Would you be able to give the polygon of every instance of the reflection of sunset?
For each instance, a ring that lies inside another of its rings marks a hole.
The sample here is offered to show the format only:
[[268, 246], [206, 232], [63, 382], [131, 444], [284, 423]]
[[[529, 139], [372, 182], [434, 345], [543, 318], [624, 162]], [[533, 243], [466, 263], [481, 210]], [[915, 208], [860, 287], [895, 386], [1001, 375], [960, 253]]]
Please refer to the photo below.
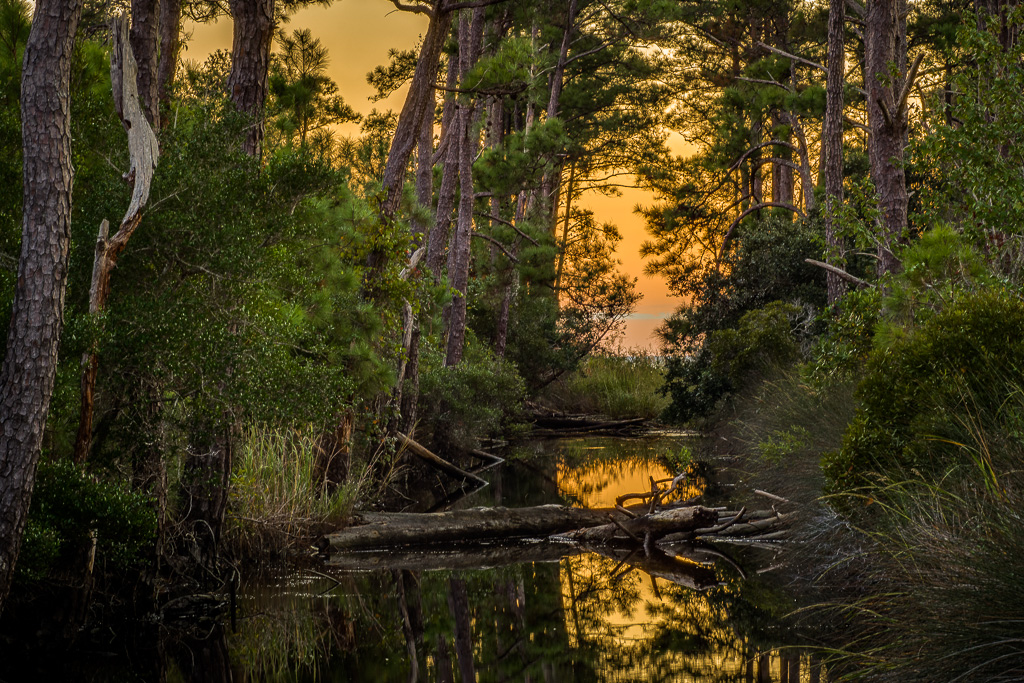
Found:
[[[423, 15], [396, 11], [393, 5], [383, 0], [345, 0], [330, 7], [312, 6], [299, 10], [283, 28], [287, 32], [307, 28], [330, 50], [329, 76], [336, 81], [347, 103], [364, 116], [374, 109], [400, 111], [405, 95], [405, 88], [377, 103], [368, 101], [375, 91], [366, 81], [366, 75], [376, 66], [388, 63], [389, 48], [407, 50], [417, 48], [427, 20]], [[625, 187], [619, 197], [610, 197], [591, 192], [580, 198], [579, 207], [593, 210], [599, 223], [614, 223], [623, 235], [617, 254], [624, 272], [638, 279], [638, 287], [644, 296], [627, 322], [625, 336], [621, 343], [624, 349], [658, 348], [652, 332], [678, 306], [678, 299], [670, 295], [664, 278], [645, 276], [639, 250], [646, 236], [642, 218], [633, 212], [635, 206], [653, 203], [652, 195], [644, 190]], [[188, 26], [193, 35], [184, 58], [200, 62], [212, 51], [218, 49], [231, 50], [231, 20], [223, 17], [216, 24]], [[676, 154], [688, 153], [692, 149], [676, 135], [669, 143]], [[350, 135], [359, 132], [357, 123], [337, 127], [340, 133]], [[631, 183], [631, 178], [623, 176], [620, 182]]]

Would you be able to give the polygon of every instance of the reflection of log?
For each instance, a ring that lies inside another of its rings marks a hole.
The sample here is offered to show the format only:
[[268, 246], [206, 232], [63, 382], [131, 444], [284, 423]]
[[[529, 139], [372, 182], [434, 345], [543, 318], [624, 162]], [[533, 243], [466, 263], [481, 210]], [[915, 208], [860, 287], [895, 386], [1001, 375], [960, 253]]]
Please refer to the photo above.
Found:
[[656, 548], [650, 553], [635, 552], [631, 554], [602, 545], [588, 545], [587, 548], [593, 552], [641, 570], [653, 577], [660, 578], [696, 590], [705, 590], [719, 584], [714, 567], [671, 556]]
[[481, 486], [485, 486], [487, 482], [479, 477], [458, 467], [438, 456], [409, 437], [403, 434], [398, 434], [400, 441], [400, 447], [405, 449], [431, 466], [444, 472], [457, 479], [471, 481]]
[[556, 562], [565, 557], [581, 554], [584, 550], [575, 544], [551, 542], [527, 542], [518, 544], [477, 545], [455, 549], [408, 549], [386, 552], [349, 552], [332, 555], [325, 563], [333, 569], [352, 571], [366, 571], [392, 569], [419, 571], [466, 570], [497, 567], [528, 563]]

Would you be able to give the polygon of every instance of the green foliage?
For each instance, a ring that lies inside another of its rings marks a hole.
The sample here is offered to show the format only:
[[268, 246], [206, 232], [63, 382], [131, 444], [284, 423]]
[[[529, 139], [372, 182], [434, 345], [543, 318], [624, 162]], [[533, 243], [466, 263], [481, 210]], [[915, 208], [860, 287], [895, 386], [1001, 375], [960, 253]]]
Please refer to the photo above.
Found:
[[421, 371], [419, 413], [422, 427], [433, 434], [435, 440], [461, 447], [477, 447], [476, 439], [496, 435], [513, 426], [525, 396], [525, 385], [513, 364], [495, 355], [471, 336], [467, 335], [465, 351], [461, 362], [457, 366], [445, 367], [443, 350], [427, 344], [421, 351]]
[[710, 332], [697, 353], [691, 356], [674, 356], [669, 359], [665, 391], [672, 397], [672, 403], [665, 412], [666, 419], [681, 422], [710, 415], [730, 393], [747, 388], [793, 364], [801, 357], [801, 348], [809, 321], [804, 310], [791, 304], [773, 302], [764, 308], [750, 311], [741, 318], [737, 327]]
[[259, 557], [277, 554], [292, 546], [308, 547], [311, 536], [329, 526], [340, 526], [353, 509], [366, 479], [366, 472], [347, 472], [348, 481], [340, 486], [331, 486], [325, 476], [328, 465], [320, 431], [310, 428], [289, 430], [251, 427], [244, 431], [232, 465], [226, 535], [226, 542], [238, 557]]
[[623, 419], [641, 417], [652, 419], [658, 417], [667, 406], [669, 400], [659, 391], [664, 382], [664, 365], [661, 359], [642, 350], [616, 353], [600, 353], [587, 358], [576, 371], [550, 389], [547, 395], [561, 410], [606, 415], [610, 417]]
[[39, 465], [27, 527], [17, 568], [18, 576], [24, 580], [39, 580], [61, 569], [77, 570], [73, 563], [80, 560], [90, 541], [90, 534], [95, 533], [97, 558], [123, 570], [145, 559], [151, 551], [156, 535], [156, 517], [149, 497], [122, 484], [103, 481], [85, 473], [70, 461], [43, 460]]
[[847, 293], [838, 303], [831, 314], [825, 319], [826, 329], [815, 341], [811, 359], [806, 369], [807, 377], [812, 384], [821, 387], [833, 386], [859, 380], [873, 348], [875, 330], [878, 323], [881, 309], [881, 290], [877, 288], [868, 288]]
[[1000, 417], [1007, 398], [1024, 382], [1024, 367], [1019, 363], [1024, 354], [1024, 305], [1014, 293], [995, 290], [959, 297], [954, 306], [936, 314], [886, 347], [878, 347], [871, 355], [865, 378], [857, 391], [861, 404], [844, 438], [841, 450], [828, 456], [824, 464], [830, 490], [839, 491], [877, 483], [877, 476], [896, 470], [920, 472], [922, 476], [937, 477], [964, 462], [959, 444], [966, 442], [973, 427], [963, 417], [969, 414], [982, 415], [986, 420]]

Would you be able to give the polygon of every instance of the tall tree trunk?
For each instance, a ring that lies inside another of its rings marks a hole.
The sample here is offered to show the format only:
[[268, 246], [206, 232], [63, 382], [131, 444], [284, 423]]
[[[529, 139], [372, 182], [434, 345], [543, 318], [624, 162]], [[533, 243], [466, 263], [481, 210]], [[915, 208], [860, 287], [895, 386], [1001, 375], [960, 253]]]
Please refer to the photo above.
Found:
[[[451, 93], [444, 103], [442, 113], [441, 138], [438, 150], [444, 150], [444, 164], [438, 196], [434, 225], [429, 235], [426, 267], [436, 277], [440, 277], [446, 249], [449, 239], [452, 213], [454, 209], [458, 177], [458, 163], [459, 155], [457, 131], [460, 127], [456, 125], [457, 107], [455, 95]], [[457, 87], [459, 80], [459, 59], [453, 55], [449, 60], [446, 79], [446, 87], [449, 93]]]
[[[843, 266], [843, 244], [837, 233], [837, 213], [844, 200], [843, 175], [843, 125], [845, 65], [844, 25], [845, 19], [845, 0], [829, 0], [826, 105], [823, 129], [822, 149], [824, 157], [824, 166], [826, 197], [825, 215], [826, 263], [839, 267]], [[846, 282], [835, 273], [827, 272], [827, 298], [830, 304], [835, 302], [846, 292]]]
[[[133, 182], [131, 202], [116, 234], [108, 240], [108, 220], [102, 220], [96, 246], [89, 300], [89, 316], [96, 316], [104, 310], [109, 296], [111, 274], [128, 241], [141, 222], [141, 211], [147, 201], [159, 154], [159, 144], [140, 104], [137, 87], [142, 75], [136, 73], [136, 65], [128, 38], [127, 17], [123, 16], [114, 20], [113, 41], [110, 62], [112, 90], [115, 108], [128, 136], [130, 161], [129, 176]], [[82, 364], [80, 421], [73, 456], [76, 463], [82, 463], [87, 458], [92, 440], [94, 394], [98, 370], [98, 352], [94, 347], [84, 354]]]
[[[564, 84], [564, 76], [578, 12], [578, 0], [568, 0], [566, 15], [566, 23], [555, 68], [550, 78], [549, 99], [545, 117], [549, 120], [558, 116]], [[551, 233], [553, 237], [557, 220], [560, 187], [562, 172], [562, 162], [555, 158], [552, 168], [542, 177], [541, 194], [541, 201], [550, 213], [549, 218]]]
[[[793, 204], [794, 192], [794, 181], [793, 168], [783, 163], [772, 162], [772, 202], [776, 203]], [[792, 149], [780, 145], [774, 152], [774, 156], [787, 161], [792, 161]], [[773, 128], [779, 129], [789, 124], [784, 117], [777, 113], [772, 116]], [[773, 134], [774, 138], [790, 143], [792, 136], [790, 132], [783, 135]]]
[[462, 683], [470, 683], [476, 681], [473, 651], [472, 616], [470, 609], [467, 587], [464, 579], [449, 578], [448, 599], [449, 609], [454, 621], [454, 633], [455, 649]]
[[409, 158], [415, 146], [420, 131], [422, 119], [435, 102], [434, 88], [441, 52], [448, 35], [452, 19], [452, 11], [442, 11], [443, 0], [436, 0], [407, 97], [402, 109], [389, 153], [382, 182], [384, 198], [381, 208], [381, 216], [389, 221], [395, 215], [401, 199]]
[[159, 129], [158, 66], [158, 21], [160, 13], [159, 0], [131, 0], [131, 20], [130, 43], [138, 69], [138, 95], [141, 100], [141, 108], [149, 124], [155, 129]]
[[257, 159], [261, 158], [264, 133], [264, 108], [268, 90], [269, 67], [274, 25], [274, 0], [228, 0], [233, 21], [232, 65], [228, 81], [230, 97], [238, 110], [250, 118], [250, 126], [242, 149], [249, 155]]
[[[456, 231], [453, 237], [448, 260], [450, 284], [456, 293], [453, 297], [449, 316], [445, 365], [449, 367], [456, 365], [461, 361], [465, 337], [468, 285], [475, 200], [472, 167], [477, 148], [476, 140], [472, 136], [475, 104], [472, 100], [458, 105], [459, 174], [460, 192]], [[460, 17], [459, 34], [460, 83], [464, 79], [479, 57], [484, 25], [485, 8], [476, 8], [471, 14], [464, 10]]]
[[72, 175], [69, 88], [73, 41], [82, 10], [81, 0], [37, 0], [31, 30], [25, 47], [21, 91], [21, 112], [23, 143], [23, 232], [18, 274], [4, 360], [0, 373], [0, 564], [0, 612], [8, 595], [30, 504], [50, 400], [53, 391], [66, 288], [70, 237]]
[[159, 43], [159, 62], [157, 76], [157, 92], [160, 105], [166, 107], [169, 103], [181, 45], [181, 17], [182, 9], [181, 0], [160, 0]]
[[878, 250], [878, 275], [899, 270], [900, 264], [894, 252], [898, 244], [905, 240], [908, 206], [905, 172], [903, 165], [908, 132], [905, 98], [900, 98], [907, 78], [906, 0], [869, 0], [867, 8], [865, 32], [865, 61], [868, 119], [870, 129], [869, 140], [869, 164], [881, 211], [881, 231]]

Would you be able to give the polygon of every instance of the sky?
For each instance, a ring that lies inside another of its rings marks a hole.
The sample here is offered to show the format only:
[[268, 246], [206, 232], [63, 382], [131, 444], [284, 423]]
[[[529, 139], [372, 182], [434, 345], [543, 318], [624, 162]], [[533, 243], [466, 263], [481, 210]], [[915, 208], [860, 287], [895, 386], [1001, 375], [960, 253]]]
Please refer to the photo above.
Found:
[[[374, 103], [368, 99], [375, 91], [366, 81], [366, 76], [375, 66], [387, 63], [389, 48], [413, 49], [427, 27], [427, 18], [422, 15], [397, 11], [388, 0], [336, 0], [331, 7], [314, 6], [299, 11], [284, 28], [289, 32], [302, 28], [309, 29], [329, 49], [330, 61], [327, 74], [335, 81], [348, 104], [363, 115], [374, 109], [400, 111], [405, 95], [404, 89], [385, 100]], [[617, 224], [623, 236], [618, 252], [623, 271], [637, 278], [643, 298], [626, 324], [625, 335], [620, 343], [624, 349], [657, 349], [657, 343], [651, 333], [678, 306], [679, 300], [671, 296], [663, 278], [645, 276], [639, 250], [646, 237], [642, 219], [632, 211], [639, 204], [652, 204], [652, 196], [643, 190], [624, 188], [620, 197], [609, 197], [591, 193], [581, 198], [579, 206], [593, 210], [598, 221]], [[192, 35], [182, 58], [200, 62], [215, 49], [231, 50], [231, 21], [223, 18], [215, 24], [191, 25], [186, 28]], [[354, 134], [358, 126], [339, 129], [342, 134]]]

